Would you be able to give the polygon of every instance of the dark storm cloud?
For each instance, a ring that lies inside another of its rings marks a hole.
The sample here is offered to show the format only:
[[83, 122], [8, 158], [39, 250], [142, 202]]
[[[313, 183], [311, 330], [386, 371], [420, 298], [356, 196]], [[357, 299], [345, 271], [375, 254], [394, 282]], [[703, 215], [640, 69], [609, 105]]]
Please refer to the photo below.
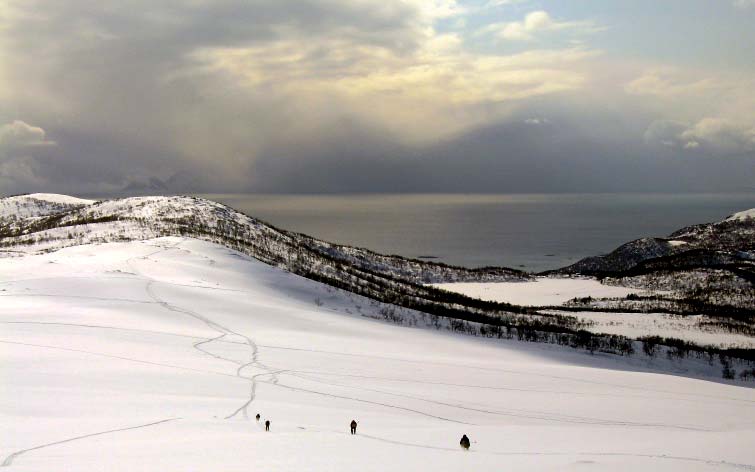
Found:
[[26, 0], [10, 2], [0, 14], [0, 127], [23, 121], [26, 132], [46, 140], [46, 146], [17, 145], [0, 148], [0, 194], [26, 191], [109, 192], [124, 188], [186, 192], [272, 191], [277, 192], [435, 191], [496, 192], [681, 190], [748, 190], [755, 166], [755, 124], [747, 80], [697, 78], [664, 69], [610, 76], [599, 52], [583, 46], [534, 49], [515, 54], [481, 54], [465, 48], [465, 34], [434, 31], [435, 18], [456, 15], [454, 1], [302, 0], [129, 2]]
[[12, 92], [0, 108], [0, 125], [15, 120], [17, 114], [28, 118], [32, 124], [44, 124], [44, 129], [60, 143], [54, 160], [40, 152], [35, 154], [35, 167], [41, 181], [53, 174], [66, 176], [51, 183], [58, 186], [112, 189], [132, 179], [141, 179], [153, 175], [167, 176], [182, 171], [201, 173], [216, 170], [220, 175], [205, 178], [207, 185], [223, 185], [224, 172], [233, 167], [248, 175], [250, 158], [266, 133], [275, 133], [288, 106], [284, 98], [272, 96], [265, 89], [245, 90], [223, 73], [206, 69], [190, 54], [202, 48], [265, 44], [290, 36], [314, 38], [334, 32], [355, 42], [402, 51], [412, 48], [415, 13], [410, 7], [379, 8], [375, 3], [315, 1], [282, 2], [270, 1], [163, 2], [39, 1], [15, 2], [10, 19], [3, 24], [4, 86]]
[[[332, 191], [345, 192], [470, 192], [493, 193], [606, 192], [750, 192], [755, 190], [755, 160], [752, 155], [716, 160], [702, 154], [691, 155], [682, 148], [663, 147], [650, 150], [635, 139], [638, 133], [627, 135], [628, 127], [623, 125], [612, 130], [604, 123], [617, 121], [615, 116], [582, 117], [574, 123], [564, 116], [536, 124], [527, 118], [497, 123], [422, 149], [397, 146], [364, 136], [357, 151], [352, 141], [331, 142], [322, 147], [291, 151], [280, 159], [266, 158], [261, 161], [261, 172], [273, 178], [261, 190], [312, 193]], [[602, 131], [596, 135], [585, 125], [592, 121]]]

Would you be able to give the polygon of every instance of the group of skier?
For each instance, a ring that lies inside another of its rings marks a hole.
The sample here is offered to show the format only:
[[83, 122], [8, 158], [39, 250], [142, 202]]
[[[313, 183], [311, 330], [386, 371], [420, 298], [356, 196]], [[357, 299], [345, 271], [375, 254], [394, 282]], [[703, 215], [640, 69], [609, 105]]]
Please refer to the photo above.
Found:
[[[269, 431], [270, 427], [270, 422], [271, 421], [267, 420], [265, 422], [265, 430], [268, 431]], [[261, 416], [258, 412], [255, 417], [256, 421], [259, 422], [261, 418]]]
[[[464, 434], [460, 441], [460, 445], [464, 450], [469, 450], [471, 444], [469, 438]], [[355, 436], [358, 424], [356, 420], [352, 420], [350, 424], [350, 434]], [[265, 424], [265, 430], [269, 432], [270, 425], [270, 421], [266, 419]], [[255, 418], [258, 423], [262, 416], [258, 413]]]

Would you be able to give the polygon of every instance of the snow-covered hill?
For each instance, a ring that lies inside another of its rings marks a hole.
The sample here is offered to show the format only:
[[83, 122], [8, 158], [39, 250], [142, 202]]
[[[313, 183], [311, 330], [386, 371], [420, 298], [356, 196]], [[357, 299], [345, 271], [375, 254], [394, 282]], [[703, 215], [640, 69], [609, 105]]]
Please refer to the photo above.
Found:
[[586, 258], [557, 272], [563, 273], [602, 274], [633, 270], [648, 270], [674, 268], [695, 268], [739, 263], [748, 264], [755, 258], [755, 208], [734, 214], [719, 222], [695, 225], [680, 229], [665, 238], [643, 238], [626, 243], [607, 255]]
[[0, 198], [0, 227], [5, 219], [20, 219], [45, 216], [77, 209], [91, 204], [95, 201], [82, 199], [65, 195], [55, 194], [35, 193], [37, 194], [31, 194]]
[[725, 220], [729, 221], [743, 221], [755, 219], [755, 209], [751, 209], [739, 212], [732, 215]]
[[[412, 319], [404, 315], [402, 310], [417, 310], [451, 326], [453, 330], [484, 337], [508, 338], [570, 346], [576, 348], [630, 356], [644, 347], [615, 329], [593, 330], [596, 321], [577, 312], [595, 308], [582, 304], [569, 307], [576, 313], [544, 311], [526, 305], [538, 304], [517, 300], [480, 299], [473, 293], [452, 293], [455, 289], [445, 285], [428, 285], [455, 282], [496, 283], [518, 283], [529, 281], [544, 285], [527, 274], [507, 268], [468, 269], [380, 254], [364, 249], [333, 244], [304, 235], [279, 229], [218, 203], [194, 197], [136, 197], [93, 202], [80, 201], [61, 196], [47, 198], [71, 204], [59, 212], [16, 219], [13, 224], [0, 229], [0, 246], [9, 257], [57, 250], [71, 246], [152, 239], [169, 236], [187, 237], [217, 243], [268, 264], [325, 284], [393, 306], [382, 311], [382, 318], [401, 324], [413, 324]], [[712, 346], [685, 346], [684, 352], [710, 356], [720, 368], [725, 367], [728, 357], [752, 358], [752, 352], [728, 352], [729, 347], [750, 347], [749, 343], [713, 343]], [[606, 287], [587, 280], [601, 288], [600, 293], [643, 293], [635, 288]], [[617, 301], [616, 311], [631, 311], [622, 300]], [[747, 285], [741, 298], [746, 305], [752, 291]], [[732, 375], [749, 375], [746, 364]], [[750, 324], [745, 335], [752, 337]]]
[[[140, 240], [166, 236], [185, 236], [218, 243], [246, 254], [266, 263], [312, 279], [384, 302], [469, 321], [503, 324], [514, 325], [507, 306], [496, 307], [455, 296], [423, 284], [458, 281], [496, 281], [527, 280], [530, 276], [514, 269], [500, 268], [470, 269], [394, 256], [381, 255], [365, 249], [333, 244], [304, 235], [279, 229], [218, 203], [200, 198], [180, 196], [125, 198], [95, 202], [82, 207], [46, 216], [22, 219], [7, 227], [0, 227], [0, 255], [11, 256], [57, 250], [63, 247], [85, 244]], [[535, 324], [563, 324], [565, 317], [534, 317]], [[533, 320], [520, 318], [516, 324], [524, 329], [533, 329]]]
[[[282, 271], [220, 245], [194, 239], [170, 237], [149, 240], [75, 246], [48, 253], [0, 259], [0, 464], [9, 471], [286, 471], [423, 470], [533, 471], [636, 470], [689, 471], [755, 470], [755, 389], [694, 379], [720, 371], [706, 360], [671, 361], [662, 356], [650, 367], [642, 356], [624, 357], [585, 353], [558, 346], [470, 337], [432, 328], [432, 318], [406, 310], [418, 327], [404, 327], [373, 320], [392, 307]], [[472, 440], [471, 451], [462, 451], [457, 444], [464, 433]], [[253, 418], [256, 413], [272, 423], [269, 433]], [[351, 419], [359, 421], [357, 436], [347, 433]], [[689, 377], [662, 374], [684, 368]]]
[[[216, 202], [195, 197], [175, 196], [135, 197], [92, 202], [59, 195], [58, 200], [74, 202], [60, 207], [60, 211], [43, 211], [38, 208], [17, 214], [17, 218], [44, 215], [48, 218], [32, 218], [22, 222], [17, 228], [0, 232], [2, 243], [7, 246], [24, 246], [31, 251], [56, 249], [65, 246], [100, 241], [149, 238], [159, 235], [189, 234], [193, 236], [222, 240], [227, 244], [243, 244], [249, 247], [252, 255], [263, 261], [291, 268], [297, 264], [327, 265], [323, 258], [356, 266], [367, 271], [384, 274], [410, 282], [423, 283], [478, 280], [485, 281], [524, 280], [528, 276], [517, 270], [505, 268], [470, 269], [394, 256], [385, 256], [365, 249], [333, 244], [304, 235], [279, 229]], [[14, 206], [16, 196], [0, 200], [0, 205]], [[318, 261], [304, 261], [313, 258]]]
[[437, 284], [441, 288], [486, 300], [552, 308], [539, 313], [569, 315], [584, 323], [583, 329], [595, 333], [618, 334], [634, 339], [653, 339], [664, 344], [678, 344], [684, 349], [685, 343], [723, 347], [755, 348], [755, 227], [754, 210], [747, 210], [731, 216], [719, 222], [692, 226], [674, 232], [667, 239], [645, 238], [630, 242], [603, 256], [586, 258], [573, 265], [523, 283], [461, 283]]

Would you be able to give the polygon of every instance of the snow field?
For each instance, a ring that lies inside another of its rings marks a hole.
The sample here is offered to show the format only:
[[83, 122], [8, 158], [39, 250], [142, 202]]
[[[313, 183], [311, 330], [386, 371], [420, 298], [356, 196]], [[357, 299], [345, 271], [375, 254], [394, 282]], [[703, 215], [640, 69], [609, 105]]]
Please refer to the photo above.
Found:
[[595, 279], [585, 278], [556, 278], [538, 277], [534, 281], [489, 283], [453, 283], [435, 284], [433, 286], [446, 290], [489, 301], [509, 303], [524, 306], [556, 306], [574, 298], [580, 298], [590, 296], [594, 298], [607, 297], [624, 297], [632, 293], [642, 294], [642, 290], [616, 286], [603, 285]]
[[[368, 301], [281, 271], [211, 243], [179, 238], [163, 238], [149, 241], [72, 247], [48, 254], [0, 259], [0, 462], [10, 471], [315, 470], [528, 470], [755, 470], [755, 391], [749, 388], [656, 373], [632, 371], [619, 358], [592, 356], [568, 349], [509, 341], [495, 341], [380, 323], [356, 314], [379, 310]], [[273, 423], [269, 433], [253, 419], [258, 411]], [[470, 452], [461, 451], [457, 443], [465, 432], [473, 442]], [[348, 435], [348, 422], [359, 420], [358, 435]]]
[[593, 324], [584, 329], [596, 333], [617, 334], [636, 339], [643, 336], [653, 335], [662, 337], [683, 339], [702, 345], [707, 345], [725, 348], [735, 347], [742, 348], [755, 348], [755, 337], [729, 332], [716, 327], [702, 327], [699, 323], [707, 318], [700, 316], [678, 316], [662, 313], [657, 313], [579, 312], [562, 312], [555, 310], [544, 310], [543, 313], [553, 313], [574, 316], [584, 321], [589, 321]]
[[[592, 324], [586, 330], [596, 333], [623, 335], [634, 339], [652, 335], [686, 340], [700, 344], [727, 348], [732, 347], [755, 348], [755, 337], [731, 332], [716, 327], [699, 325], [704, 319], [700, 316], [678, 316], [662, 313], [624, 313], [610, 312], [542, 310], [542, 313], [559, 314], [576, 317]], [[625, 297], [630, 294], [644, 295], [651, 293], [640, 289], [600, 284], [596, 279], [584, 278], [546, 278], [542, 277], [530, 282], [474, 283], [460, 283], [438, 284], [434, 286], [447, 290], [486, 300], [510, 303], [526, 306], [558, 306], [574, 298], [581, 298], [590, 296], [594, 298]]]

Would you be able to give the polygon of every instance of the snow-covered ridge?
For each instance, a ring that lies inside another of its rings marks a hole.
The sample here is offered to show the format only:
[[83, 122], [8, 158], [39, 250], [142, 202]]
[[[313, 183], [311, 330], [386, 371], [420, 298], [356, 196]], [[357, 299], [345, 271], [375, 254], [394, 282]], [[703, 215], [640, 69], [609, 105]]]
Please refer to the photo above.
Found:
[[95, 200], [85, 199], [62, 194], [42, 193], [34, 193], [32, 194], [28, 194], [21, 196], [36, 200], [40, 200], [55, 203], [71, 205], [86, 205], [95, 203]]
[[755, 208], [735, 213], [726, 219], [726, 221], [743, 221], [749, 219], [755, 219]]
[[[585, 258], [572, 265], [556, 271], [563, 273], [599, 274], [621, 272], [635, 268], [653, 266], [653, 259], [676, 257], [670, 265], [679, 267], [685, 265], [692, 267], [717, 266], [734, 263], [746, 259], [740, 256], [755, 248], [755, 209], [749, 209], [735, 214], [721, 221], [711, 223], [694, 225], [675, 231], [666, 238], [642, 238], [622, 245], [610, 253], [605, 255]], [[691, 256], [685, 261], [686, 254]]]
[[7, 218], [20, 219], [24, 218], [45, 216], [72, 210], [94, 203], [94, 200], [82, 199], [66, 195], [43, 193], [34, 193], [36, 194], [19, 195], [0, 199], [0, 224], [2, 224], [2, 219]]
[[[125, 198], [71, 205], [61, 205], [58, 212], [49, 211], [47, 218], [22, 219], [11, 229], [0, 235], [0, 241], [6, 246], [17, 246], [30, 250], [53, 250], [60, 247], [95, 242], [148, 239], [158, 236], [174, 236], [185, 235], [212, 240], [234, 247], [242, 244], [249, 254], [267, 263], [298, 272], [301, 264], [320, 275], [331, 277], [337, 272], [337, 266], [344, 264], [357, 267], [361, 270], [414, 283], [433, 283], [459, 281], [498, 281], [527, 279], [526, 274], [512, 269], [501, 268], [485, 270], [475, 270], [393, 256], [386, 256], [364, 249], [334, 244], [301, 234], [281, 230], [219, 203], [200, 198], [183, 196], [151, 196]], [[14, 202], [10, 199], [7, 207], [14, 208]]]

